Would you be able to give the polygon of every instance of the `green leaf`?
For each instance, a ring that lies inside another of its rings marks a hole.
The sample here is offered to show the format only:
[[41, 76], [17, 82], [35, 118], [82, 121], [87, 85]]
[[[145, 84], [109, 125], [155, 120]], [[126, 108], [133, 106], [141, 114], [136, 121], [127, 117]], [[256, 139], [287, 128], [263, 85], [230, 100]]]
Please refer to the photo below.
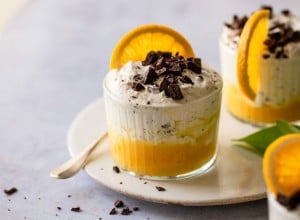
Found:
[[288, 122], [282, 120], [278, 120], [277, 119], [276, 124], [278, 128], [282, 133], [282, 134], [295, 133], [299, 133], [300, 131], [300, 130], [299, 126], [296, 126], [288, 123]]
[[[260, 130], [242, 138], [233, 140], [233, 141], [238, 142], [240, 142], [249, 145], [262, 155], [263, 155], [266, 148], [269, 144], [282, 135], [281, 131], [280, 131], [276, 125], [270, 127], [264, 128]], [[240, 144], [240, 146], [245, 148], [245, 146], [241, 146]]]
[[237, 143], [239, 147], [252, 151], [255, 151], [258, 152], [262, 157], [267, 147], [275, 140], [281, 136], [290, 133], [300, 133], [300, 126], [296, 125], [290, 124], [287, 122], [282, 120], [278, 120], [274, 126], [266, 127], [268, 128], [263, 128], [258, 131], [246, 136], [239, 139], [234, 139], [233, 141]]

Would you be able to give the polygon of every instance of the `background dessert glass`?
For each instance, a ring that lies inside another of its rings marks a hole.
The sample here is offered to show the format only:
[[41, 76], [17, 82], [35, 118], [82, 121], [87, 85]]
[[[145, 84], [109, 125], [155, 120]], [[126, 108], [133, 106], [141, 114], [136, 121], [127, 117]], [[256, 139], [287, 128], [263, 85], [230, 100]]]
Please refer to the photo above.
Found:
[[[241, 30], [233, 30], [225, 25], [219, 42], [221, 66], [221, 71], [224, 81], [224, 90], [226, 102], [226, 106], [229, 112], [239, 119], [256, 124], [265, 124], [272, 123], [279, 119], [290, 121], [295, 121], [300, 119], [300, 112], [296, 109], [300, 109], [300, 88], [298, 84], [300, 81], [300, 42], [291, 42], [284, 47], [284, 53], [277, 52], [273, 54], [267, 53], [260, 57], [257, 57], [259, 63], [260, 81], [260, 86], [256, 95], [255, 101], [250, 100], [240, 91], [237, 79], [237, 50], [239, 38]], [[300, 23], [299, 19], [285, 11], [285, 14], [275, 15], [270, 22], [272, 26], [277, 22], [282, 22], [288, 24], [293, 24], [294, 28]], [[245, 17], [240, 20], [241, 22]], [[287, 57], [285, 53], [289, 55]], [[277, 54], [281, 56], [279, 58]]]
[[[129, 173], [152, 179], [180, 179], [189, 177], [198, 174], [204, 173], [215, 163], [217, 150], [216, 148], [221, 99], [222, 82], [220, 76], [214, 71], [212, 72], [215, 82], [214, 88], [208, 94], [198, 97], [194, 97], [187, 100], [179, 101], [172, 101], [170, 98], [164, 101], [150, 102], [138, 102], [136, 98], [127, 99], [113, 91], [111, 84], [112, 80], [112, 73], [108, 73], [104, 80], [103, 86], [110, 145], [112, 156], [118, 166]], [[203, 88], [209, 85], [204, 83]], [[212, 71], [207, 68], [207, 72]], [[161, 97], [159, 93], [156, 96]]]

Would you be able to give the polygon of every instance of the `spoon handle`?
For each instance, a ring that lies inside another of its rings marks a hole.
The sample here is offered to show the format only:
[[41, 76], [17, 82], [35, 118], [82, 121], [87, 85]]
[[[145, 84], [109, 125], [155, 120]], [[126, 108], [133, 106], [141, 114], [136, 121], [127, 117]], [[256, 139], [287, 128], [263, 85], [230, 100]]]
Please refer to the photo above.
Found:
[[77, 173], [81, 168], [85, 166], [87, 161], [89, 157], [96, 148], [105, 141], [108, 136], [108, 133], [106, 133], [103, 135], [87, 147], [85, 147], [82, 151], [72, 158], [63, 164], [56, 168], [50, 172], [50, 176], [54, 178], [61, 179], [65, 179], [71, 177]]

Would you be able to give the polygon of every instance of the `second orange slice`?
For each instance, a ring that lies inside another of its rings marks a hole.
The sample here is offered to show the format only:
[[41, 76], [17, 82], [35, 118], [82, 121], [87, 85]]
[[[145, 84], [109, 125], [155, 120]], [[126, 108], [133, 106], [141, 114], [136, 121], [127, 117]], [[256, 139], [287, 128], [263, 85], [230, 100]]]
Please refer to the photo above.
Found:
[[172, 52], [174, 55], [177, 51], [181, 55], [185, 57], [194, 57], [194, 52], [188, 41], [180, 34], [176, 31], [166, 26], [154, 24], [148, 24], [136, 28], [125, 34], [117, 44], [113, 51], [110, 63], [110, 69], [120, 68], [129, 61], [140, 61], [144, 60], [148, 52], [152, 51], [165, 51]]
[[266, 40], [268, 31], [268, 23], [270, 14], [269, 10], [260, 10], [251, 15], [242, 31], [239, 42], [237, 56], [237, 76], [238, 82], [240, 89], [245, 96], [254, 101], [257, 91], [259, 87], [259, 64], [258, 62], [266, 48], [263, 42]]

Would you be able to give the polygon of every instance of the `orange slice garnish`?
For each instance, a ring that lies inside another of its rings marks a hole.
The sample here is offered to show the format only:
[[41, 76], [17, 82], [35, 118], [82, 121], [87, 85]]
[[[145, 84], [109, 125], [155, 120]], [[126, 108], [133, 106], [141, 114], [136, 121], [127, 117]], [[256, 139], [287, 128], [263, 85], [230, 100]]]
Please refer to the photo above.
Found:
[[144, 60], [148, 52], [152, 51], [165, 51], [172, 52], [172, 54], [178, 53], [186, 58], [189, 57], [194, 57], [194, 53], [192, 48], [187, 40], [180, 34], [176, 31], [168, 27], [162, 25], [152, 24], [137, 27], [126, 34], [125, 34], [117, 44], [113, 51], [110, 63], [110, 69], [119, 68], [129, 61], [140, 61]]
[[264, 155], [263, 162], [263, 172], [266, 184], [267, 184], [269, 191], [275, 194], [279, 193], [290, 197], [294, 193], [300, 190], [300, 134], [298, 133], [296, 134], [288, 134], [281, 137], [274, 141], [267, 149]]
[[259, 87], [259, 64], [258, 62], [266, 48], [263, 42], [264, 42], [267, 37], [269, 16], [270, 14], [269, 10], [260, 10], [251, 15], [251, 16], [246, 23], [242, 31], [239, 42], [237, 54], [237, 76], [238, 82], [240, 89], [245, 96], [252, 100], [255, 100], [256, 94]]

